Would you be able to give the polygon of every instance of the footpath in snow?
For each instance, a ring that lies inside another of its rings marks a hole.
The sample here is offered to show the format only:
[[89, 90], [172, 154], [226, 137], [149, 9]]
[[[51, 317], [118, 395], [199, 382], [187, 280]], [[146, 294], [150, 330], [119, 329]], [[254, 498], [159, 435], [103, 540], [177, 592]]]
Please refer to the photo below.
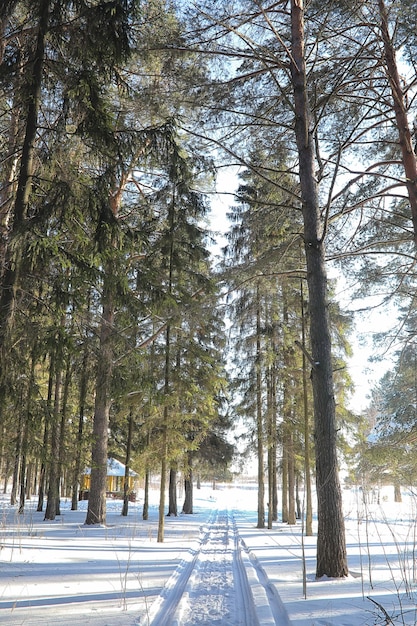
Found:
[[128, 517], [121, 517], [121, 501], [110, 501], [106, 527], [84, 525], [86, 503], [80, 503], [80, 512], [69, 511], [69, 502], [62, 505], [62, 515], [53, 522], [43, 522], [43, 513], [36, 513], [34, 501], [21, 516], [3, 500], [0, 546], [0, 625], [48, 626], [81, 624], [85, 626], [301, 626], [373, 626], [387, 624], [415, 625], [417, 621], [415, 598], [415, 565], [416, 508], [411, 495], [400, 506], [383, 499], [383, 505], [371, 504], [364, 506], [357, 494], [348, 493], [345, 499], [347, 538], [350, 576], [343, 580], [315, 580], [315, 537], [302, 539], [301, 523], [294, 527], [276, 523], [271, 531], [256, 529], [256, 489], [246, 486], [225, 488], [214, 492], [208, 489], [195, 490], [195, 514], [166, 519], [165, 540], [163, 544], [156, 543], [157, 507], [152, 507], [149, 521], [141, 520], [141, 502], [131, 505]]

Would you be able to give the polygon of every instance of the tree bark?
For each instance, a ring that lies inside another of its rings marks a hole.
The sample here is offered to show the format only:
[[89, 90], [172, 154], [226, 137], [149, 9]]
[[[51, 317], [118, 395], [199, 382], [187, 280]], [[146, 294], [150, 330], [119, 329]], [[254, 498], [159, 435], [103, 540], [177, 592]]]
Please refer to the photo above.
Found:
[[129, 412], [128, 425], [128, 434], [126, 446], [125, 465], [124, 485], [123, 498], [122, 516], [128, 516], [129, 501], [130, 491], [129, 483], [129, 479], [131, 456], [132, 444], [133, 432], [134, 420], [133, 409], [131, 408]]
[[45, 422], [42, 452], [42, 460], [40, 472], [39, 483], [38, 503], [37, 510], [40, 513], [43, 509], [46, 486], [46, 478], [49, 465], [47, 461], [48, 457], [49, 436], [50, 432], [52, 409], [52, 400], [54, 388], [55, 355], [53, 353], [50, 359], [48, 379], [47, 405], [47, 409], [45, 417]]
[[408, 121], [407, 108], [401, 79], [397, 64], [394, 46], [389, 31], [388, 20], [388, 16], [384, 0], [378, 0], [378, 5], [380, 17], [380, 27], [384, 48], [385, 55], [384, 59], [393, 100], [393, 105], [399, 138], [399, 143], [401, 151], [403, 168], [405, 175], [407, 192], [410, 204], [414, 236], [414, 240], [417, 245], [417, 162], [412, 139], [412, 135]]
[[[61, 413], [61, 417], [59, 429], [59, 445], [57, 469], [57, 475], [56, 479], [57, 481], [56, 515], [61, 515], [60, 503], [61, 493], [61, 481], [65, 474], [64, 470], [65, 462], [66, 437], [67, 414], [68, 398], [71, 379], [71, 366], [70, 359], [67, 358], [65, 379], [63, 387], [63, 391]], [[63, 326], [65, 325], [65, 320], [62, 320]]]
[[327, 302], [327, 282], [324, 243], [320, 226], [320, 216], [317, 184], [315, 176], [315, 151], [311, 123], [311, 115], [308, 98], [304, 43], [304, 13], [303, 0], [291, 0], [291, 74], [294, 94], [295, 130], [299, 162], [299, 174], [304, 227], [304, 241], [306, 258], [311, 322], [310, 331], [313, 365], [312, 378], [315, 424], [316, 470], [318, 517], [317, 554], [316, 576], [343, 577], [348, 576], [345, 533], [338, 468], [336, 440], [336, 424], [330, 329]]
[[43, 509], [45, 492], [46, 472], [47, 467], [45, 459], [47, 455], [49, 435], [49, 420], [46, 418], [44, 426], [44, 432], [42, 448], [42, 460], [39, 475], [38, 502], [37, 508], [37, 512], [41, 512]]
[[93, 427], [93, 436], [91, 466], [91, 479], [87, 513], [85, 525], [106, 524], [106, 495], [107, 473], [108, 438], [109, 417], [111, 401], [110, 391], [113, 367], [113, 331], [115, 308], [113, 291], [110, 283], [112, 273], [110, 267], [105, 267], [102, 301], [103, 302], [99, 352], [97, 368], [96, 391]]
[[159, 506], [158, 515], [158, 523], [157, 542], [161, 544], [164, 540], [165, 510], [165, 494], [167, 474], [167, 438], [166, 427], [163, 434], [163, 445], [161, 465], [160, 490]]
[[168, 511], [167, 516], [178, 516], [177, 497], [177, 469], [172, 466], [170, 470], [169, 483], [169, 496]]
[[295, 465], [294, 450], [293, 433], [289, 431], [288, 436], [288, 449], [287, 447], [288, 455], [288, 514], [287, 523], [290, 525], [296, 525], [296, 514], [295, 491]]
[[26, 412], [26, 417], [23, 426], [21, 463], [20, 470], [20, 493], [19, 512], [21, 515], [24, 511], [25, 505], [25, 499], [28, 491], [30, 491], [29, 483], [30, 477], [27, 467], [27, 462], [28, 444], [31, 420], [31, 405], [35, 382], [35, 359], [32, 354], [31, 361], [29, 382], [27, 391]]
[[150, 474], [149, 469], [146, 469], [145, 474], [144, 494], [144, 498], [142, 514], [142, 518], [144, 521], [148, 520], [149, 514], [149, 484]]
[[288, 518], [288, 452], [287, 431], [286, 433], [287, 428], [286, 424], [283, 424], [282, 445], [282, 464], [281, 468], [282, 484], [282, 493], [281, 512], [282, 522], [287, 524]]
[[274, 518], [274, 499], [275, 501], [274, 490], [275, 483], [274, 479], [275, 465], [274, 458], [276, 453], [275, 436], [275, 408], [273, 399], [274, 395], [274, 384], [272, 372], [272, 367], [270, 367], [267, 376], [267, 421], [268, 443], [267, 459], [268, 473], [268, 510], [267, 523], [268, 529], [272, 529]]
[[188, 470], [186, 475], [184, 484], [185, 490], [185, 496], [182, 511], [185, 514], [193, 514], [193, 478], [192, 461], [192, 457], [191, 452], [188, 456]]
[[17, 503], [17, 499], [19, 476], [19, 470], [21, 458], [22, 441], [23, 421], [23, 412], [19, 411], [18, 424], [16, 439], [12, 480], [12, 487], [10, 500], [10, 504], [13, 506]]
[[88, 374], [87, 370], [88, 360], [88, 347], [85, 342], [80, 381], [79, 400], [78, 427], [76, 442], [75, 459], [72, 489], [72, 499], [71, 510], [78, 510], [78, 496], [80, 480], [83, 437], [85, 411], [85, 407], [87, 395], [87, 390]]
[[257, 524], [257, 528], [265, 528], [265, 490], [264, 467], [264, 430], [262, 406], [262, 388], [261, 365], [261, 325], [260, 306], [259, 287], [257, 287], [256, 334], [256, 417], [257, 439], [258, 475], [258, 502], [257, 513], [258, 517]]
[[304, 470], [305, 492], [305, 532], [306, 536], [313, 536], [312, 492], [311, 481], [310, 452], [310, 428], [308, 394], [306, 352], [306, 336], [305, 327], [306, 323], [305, 319], [304, 294], [303, 282], [301, 279], [300, 290], [301, 297], [302, 341], [302, 367], [303, 389], [304, 428]]
[[[290, 525], [296, 525], [295, 504], [295, 461], [294, 456], [293, 433], [295, 427], [294, 423], [293, 398], [293, 384], [290, 375], [284, 375], [283, 390], [283, 444], [285, 448], [286, 476], [286, 492], [285, 497], [287, 505], [285, 522]], [[287, 296], [284, 292], [282, 297], [283, 301], [282, 305], [283, 309], [282, 315], [283, 323], [283, 359], [284, 371], [291, 373], [294, 369], [294, 365], [292, 356], [293, 350], [293, 336], [289, 329], [289, 320]]]
[[47, 503], [44, 520], [54, 520], [56, 516], [59, 507], [58, 503], [59, 497], [59, 447], [60, 439], [59, 435], [60, 427], [59, 415], [62, 389], [62, 368], [58, 358], [56, 370], [54, 404], [52, 419], [50, 449], [49, 477]]

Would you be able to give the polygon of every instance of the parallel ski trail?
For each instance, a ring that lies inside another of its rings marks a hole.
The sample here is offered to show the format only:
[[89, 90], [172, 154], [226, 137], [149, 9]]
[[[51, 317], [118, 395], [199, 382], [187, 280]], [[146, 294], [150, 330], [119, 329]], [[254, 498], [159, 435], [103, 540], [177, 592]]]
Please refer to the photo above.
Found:
[[181, 564], [166, 587], [157, 604], [154, 605], [146, 623], [152, 626], [256, 626], [267, 624], [275, 624], [265, 588], [265, 581], [260, 582], [259, 578], [239, 537], [233, 516], [227, 509], [214, 511], [208, 523], [204, 528], [199, 548], [186, 563]]

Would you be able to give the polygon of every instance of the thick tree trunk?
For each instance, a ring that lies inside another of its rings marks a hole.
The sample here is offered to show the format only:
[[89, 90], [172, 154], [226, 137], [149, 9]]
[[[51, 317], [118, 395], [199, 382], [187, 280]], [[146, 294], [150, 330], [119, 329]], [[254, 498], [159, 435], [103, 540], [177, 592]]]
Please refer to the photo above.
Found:
[[295, 129], [299, 161], [299, 171], [304, 227], [304, 240], [307, 268], [311, 324], [310, 331], [313, 369], [312, 373], [315, 425], [317, 496], [318, 508], [318, 523], [316, 576], [343, 577], [348, 575], [345, 533], [338, 468], [336, 440], [336, 422], [331, 350], [331, 342], [327, 300], [327, 283], [323, 234], [320, 228], [320, 217], [317, 185], [315, 175], [315, 152], [310, 120], [304, 45], [304, 13], [303, 0], [291, 0], [291, 28], [292, 34], [291, 55], [291, 71], [294, 93]]
[[110, 393], [113, 367], [113, 329], [115, 310], [113, 294], [110, 282], [112, 278], [111, 268], [107, 267], [104, 274], [103, 303], [99, 351], [97, 369], [95, 405], [93, 428], [93, 436], [91, 466], [91, 479], [87, 513], [85, 525], [106, 524], [106, 495], [107, 473], [108, 439], [109, 416], [111, 401]]
[[417, 244], [417, 163], [415, 151], [413, 145], [412, 134], [408, 120], [406, 100], [399, 71], [397, 64], [394, 46], [389, 31], [388, 20], [388, 16], [384, 0], [378, 0], [378, 4], [380, 17], [380, 26], [384, 48], [385, 55], [384, 59], [389, 80], [393, 101], [393, 105], [398, 133], [407, 190], [411, 211], [415, 243]]
[[184, 483], [185, 491], [185, 496], [182, 511], [185, 514], [193, 514], [193, 480], [192, 461], [192, 457], [189, 453], [188, 466], [188, 470], [185, 479]]
[[172, 466], [170, 470], [169, 481], [169, 494], [168, 511], [167, 515], [176, 517], [178, 515], [177, 496], [177, 469]]
[[26, 488], [25, 493], [26, 491], [26, 499], [30, 499], [33, 492], [34, 494], [35, 492], [36, 486], [34, 467], [33, 463], [29, 463], [27, 466]]

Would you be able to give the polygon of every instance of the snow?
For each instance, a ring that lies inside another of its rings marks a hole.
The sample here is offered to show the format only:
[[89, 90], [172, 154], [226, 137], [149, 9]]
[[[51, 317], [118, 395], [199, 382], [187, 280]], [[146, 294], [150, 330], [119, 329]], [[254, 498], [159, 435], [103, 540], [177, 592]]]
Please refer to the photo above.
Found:
[[[361, 491], [344, 490], [344, 501], [349, 573], [348, 578], [315, 580], [315, 537], [303, 537], [301, 522], [291, 526], [278, 522], [269, 530], [256, 528], [256, 488], [248, 485], [233, 485], [213, 491], [208, 487], [194, 490], [194, 514], [165, 518], [165, 543], [157, 543], [157, 491], [152, 493], [149, 521], [142, 521], [142, 492], [137, 503], [130, 503], [128, 517], [121, 517], [121, 500], [108, 500], [107, 526], [84, 526], [87, 502], [79, 502], [79, 511], [70, 511], [70, 501], [62, 500], [61, 515], [54, 521], [43, 521], [44, 514], [36, 512], [36, 500], [29, 501], [23, 515], [9, 505], [7, 495], [0, 502], [0, 621], [1, 625], [170, 626], [270, 626], [368, 626], [380, 624], [416, 625], [417, 621], [416, 588], [416, 501], [412, 493], [404, 493], [402, 503], [393, 503], [393, 489], [383, 491], [380, 502], [364, 502]], [[306, 573], [303, 581], [303, 553]]]

